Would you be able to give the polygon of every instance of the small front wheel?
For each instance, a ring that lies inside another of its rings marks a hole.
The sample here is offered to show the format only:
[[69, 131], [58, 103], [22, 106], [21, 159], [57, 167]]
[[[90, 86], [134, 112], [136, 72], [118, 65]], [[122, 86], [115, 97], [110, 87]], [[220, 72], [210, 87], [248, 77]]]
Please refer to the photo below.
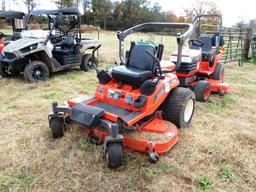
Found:
[[158, 162], [160, 158], [158, 154], [155, 152], [151, 152], [153, 151], [149, 152], [148, 156], [149, 154], [149, 161], [152, 163], [157, 163]]
[[63, 116], [53, 115], [49, 115], [49, 125], [52, 131], [52, 137], [56, 139], [64, 136], [65, 129], [64, 124], [64, 118]]
[[115, 169], [119, 167], [123, 164], [123, 160], [124, 156], [123, 151], [123, 146], [121, 142], [116, 142], [112, 143], [109, 143], [107, 144], [106, 155], [107, 166], [111, 169]]

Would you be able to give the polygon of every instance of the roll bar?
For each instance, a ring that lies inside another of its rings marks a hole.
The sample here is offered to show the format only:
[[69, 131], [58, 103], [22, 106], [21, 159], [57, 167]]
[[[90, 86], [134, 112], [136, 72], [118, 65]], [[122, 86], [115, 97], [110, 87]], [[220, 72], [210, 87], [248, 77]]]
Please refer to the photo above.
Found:
[[150, 22], [146, 23], [143, 23], [130, 28], [124, 31], [121, 31], [117, 33], [117, 36], [119, 40], [119, 54], [120, 60], [122, 65], [125, 65], [124, 52], [124, 39], [129, 35], [136, 32], [140, 31], [144, 29], [158, 29], [162, 28], [171, 29], [186, 29], [186, 32], [182, 34], [178, 33], [177, 36], [178, 50], [176, 67], [175, 68], [173, 71], [175, 71], [180, 67], [182, 51], [182, 47], [184, 43], [193, 33], [193, 25], [188, 23], [175, 23], [157, 22]]
[[201, 15], [197, 15], [193, 20], [194, 27], [193, 36], [194, 38], [196, 35], [196, 24], [200, 18], [205, 17], [214, 17], [218, 18], [220, 22], [219, 23], [219, 27], [216, 29], [218, 29], [217, 34], [218, 32], [219, 36], [216, 47], [217, 47], [216, 51], [219, 51], [220, 38], [222, 34], [222, 27], [223, 23], [222, 19], [222, 15], [218, 14], [203, 14]]

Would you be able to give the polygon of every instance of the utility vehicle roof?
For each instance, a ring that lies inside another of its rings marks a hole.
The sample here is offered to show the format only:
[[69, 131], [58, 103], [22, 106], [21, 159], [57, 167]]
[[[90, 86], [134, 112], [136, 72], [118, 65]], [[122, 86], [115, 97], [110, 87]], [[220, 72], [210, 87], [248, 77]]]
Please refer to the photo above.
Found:
[[0, 13], [0, 19], [23, 19], [25, 15], [25, 13], [17, 11], [3, 11], [1, 12]]
[[35, 10], [30, 13], [30, 15], [44, 15], [42, 14], [51, 15], [58, 15], [59, 13], [68, 14], [75, 14], [80, 15], [80, 13], [78, 9], [76, 8], [60, 8], [62, 9], [48, 10]]

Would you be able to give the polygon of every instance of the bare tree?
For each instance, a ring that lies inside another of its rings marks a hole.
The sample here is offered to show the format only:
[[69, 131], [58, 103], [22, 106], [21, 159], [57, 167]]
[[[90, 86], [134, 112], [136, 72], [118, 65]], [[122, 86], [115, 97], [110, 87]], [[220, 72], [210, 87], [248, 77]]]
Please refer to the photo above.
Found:
[[6, 7], [5, 0], [2, 0], [2, 11], [5, 11], [6, 9]]
[[189, 6], [189, 8], [186, 8], [184, 11], [186, 15], [186, 20], [191, 21], [193, 20], [193, 18], [199, 15], [206, 14], [219, 14], [221, 13], [217, 6], [216, 5], [213, 1], [201, 0], [197, 0], [197, 1]]
[[[75, 3], [74, 4], [74, 0], [56, 0], [55, 3], [58, 8], [73, 7]], [[78, 2], [77, 0], [75, 1]]]
[[27, 8], [28, 14], [30, 14], [30, 13], [37, 5], [36, 0], [23, 0], [23, 1], [25, 4]]
[[79, 6], [81, 2], [81, 0], [75, 0], [74, 2], [74, 6], [77, 8], [79, 8]]

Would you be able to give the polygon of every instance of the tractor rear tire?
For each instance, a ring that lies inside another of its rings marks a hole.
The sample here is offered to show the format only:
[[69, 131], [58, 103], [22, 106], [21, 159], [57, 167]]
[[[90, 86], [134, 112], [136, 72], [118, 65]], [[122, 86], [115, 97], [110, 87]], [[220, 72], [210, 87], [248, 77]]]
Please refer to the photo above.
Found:
[[118, 142], [113, 142], [115, 143], [108, 143], [107, 145], [106, 156], [107, 166], [111, 169], [115, 169], [119, 167], [123, 164], [123, 160], [124, 156], [123, 151], [123, 147], [122, 143]]
[[224, 63], [220, 62], [218, 63], [217, 64], [214, 72], [211, 76], [211, 78], [215, 80], [223, 80], [224, 76]]
[[24, 79], [32, 83], [37, 83], [43, 81], [45, 81], [49, 79], [49, 71], [48, 66], [44, 63], [40, 61], [33, 61], [26, 65], [26, 66], [24, 70]]
[[[98, 64], [98, 63], [96, 58], [93, 58], [92, 54], [85, 54], [82, 60], [82, 62], [80, 66], [80, 69], [84, 71], [88, 71], [92, 70], [99, 65]], [[93, 65], [94, 63], [95, 67]]]
[[211, 86], [209, 82], [207, 81], [197, 81], [199, 82], [195, 85], [194, 90], [194, 91], [196, 98], [196, 100], [200, 102], [205, 102], [209, 99], [211, 92]]
[[49, 124], [52, 131], [52, 135], [55, 139], [63, 137], [65, 132], [64, 118], [63, 116], [53, 115], [49, 117]]
[[180, 87], [173, 89], [169, 94], [169, 95], [163, 105], [162, 113], [164, 119], [171, 122], [176, 125], [177, 128], [183, 128], [188, 127], [188, 126], [192, 119], [194, 111], [195, 101], [195, 96], [193, 92], [189, 89], [181, 87]]

